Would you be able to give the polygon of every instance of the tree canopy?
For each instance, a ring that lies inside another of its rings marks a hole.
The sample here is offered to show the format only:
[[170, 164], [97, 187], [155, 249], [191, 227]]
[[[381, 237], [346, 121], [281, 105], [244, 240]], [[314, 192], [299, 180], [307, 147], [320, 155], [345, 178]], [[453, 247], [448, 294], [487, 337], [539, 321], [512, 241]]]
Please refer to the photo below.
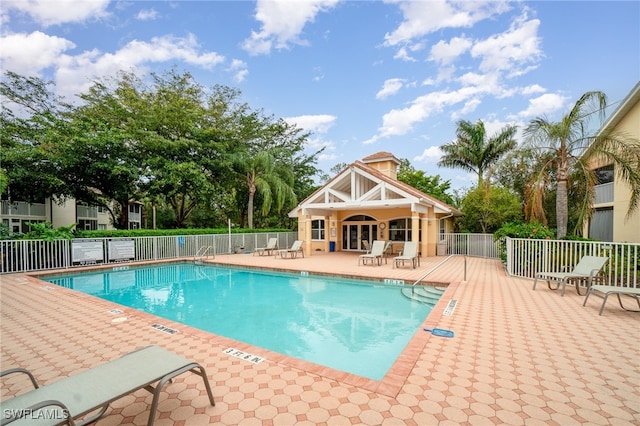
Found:
[[[256, 181], [259, 189], [255, 201], [266, 220], [274, 225], [289, 226], [289, 219], [278, 213], [285, 207], [294, 207], [296, 199], [304, 198], [316, 188], [312, 177], [319, 174], [316, 164], [320, 151], [310, 154], [304, 152], [309, 134], [281, 119], [269, 116], [241, 101], [239, 91], [225, 86], [201, 87], [190, 74], [171, 70], [144, 81], [131, 73], [121, 73], [113, 78], [96, 80], [86, 92], [79, 95], [80, 104], [71, 105], [53, 96], [52, 83], [7, 72], [1, 83], [2, 96], [9, 102], [3, 102], [1, 118], [2, 156], [4, 197], [31, 202], [42, 201], [47, 197], [61, 200], [67, 197], [109, 209], [116, 228], [126, 228], [128, 224], [128, 204], [133, 201], [149, 202], [171, 212], [173, 227], [188, 226], [189, 217], [197, 210], [220, 209], [225, 214], [207, 215], [217, 222], [227, 218], [242, 224], [253, 209], [246, 208], [249, 202], [242, 189], [247, 177], [231, 172], [239, 157], [244, 156], [245, 166], [269, 153], [272, 157], [271, 172]], [[276, 174], [287, 187], [275, 185]], [[264, 185], [268, 180], [272, 191], [267, 191]]]

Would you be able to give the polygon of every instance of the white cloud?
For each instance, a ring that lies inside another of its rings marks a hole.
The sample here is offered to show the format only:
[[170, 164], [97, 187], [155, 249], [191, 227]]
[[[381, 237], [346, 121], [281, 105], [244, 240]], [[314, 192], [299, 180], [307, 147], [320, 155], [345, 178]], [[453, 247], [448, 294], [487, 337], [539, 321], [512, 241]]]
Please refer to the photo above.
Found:
[[234, 81], [240, 83], [244, 81], [249, 73], [246, 62], [242, 61], [243, 60], [233, 59], [228, 70], [234, 74]]
[[398, 59], [409, 62], [414, 62], [417, 60], [411, 56], [408, 52], [407, 48], [403, 47], [399, 49], [398, 50], [394, 56], [394, 59]]
[[439, 146], [432, 146], [427, 148], [419, 155], [413, 158], [413, 161], [420, 162], [435, 162], [439, 161], [443, 154]]
[[2, 62], [2, 68], [22, 75], [31, 76], [38, 75], [43, 70], [54, 64], [62, 53], [68, 50], [75, 48], [75, 44], [68, 40], [55, 36], [51, 36], [37, 31], [29, 34], [19, 33], [0, 37], [0, 43], [3, 47], [0, 50], [0, 62]]
[[393, 78], [385, 81], [382, 88], [376, 95], [376, 99], [383, 99], [389, 96], [396, 94], [403, 86], [405, 80], [398, 78]]
[[479, 70], [486, 72], [498, 70], [504, 73], [508, 71], [518, 75], [532, 68], [524, 65], [535, 63], [542, 57], [538, 32], [540, 21], [536, 19], [528, 20], [523, 16], [511, 25], [510, 30], [475, 43], [471, 50], [472, 57], [480, 58]]
[[136, 17], [136, 19], [143, 21], [153, 20], [157, 19], [159, 15], [157, 11], [153, 9], [143, 9], [145, 10], [140, 10]]
[[541, 116], [557, 111], [563, 108], [568, 98], [557, 94], [544, 94], [536, 98], [530, 99], [528, 108], [517, 114], [517, 117], [524, 118], [523, 119]]
[[398, 4], [403, 14], [404, 20], [395, 31], [386, 34], [384, 45], [389, 46], [401, 45], [444, 28], [467, 28], [488, 17], [503, 13], [509, 10], [509, 5], [507, 1], [449, 1], [445, 0], [419, 1], [388, 0], [387, 3]]
[[324, 114], [318, 115], [306, 115], [284, 118], [285, 121], [290, 124], [295, 125], [307, 131], [321, 133], [327, 133], [330, 128], [335, 124], [337, 117], [332, 115]]
[[169, 36], [155, 37], [148, 42], [135, 40], [130, 42], [121, 49], [113, 53], [104, 53], [97, 50], [87, 51], [75, 56], [67, 55], [61, 55], [56, 61], [56, 79], [58, 91], [67, 96], [85, 91], [90, 85], [92, 80], [105, 76], [112, 76], [123, 70], [144, 72], [148, 64], [175, 61], [179, 60], [206, 69], [211, 69], [224, 61], [224, 57], [214, 52], [201, 52], [199, 44], [194, 36], [179, 37]]
[[545, 88], [537, 84], [534, 84], [523, 88], [521, 91], [522, 94], [527, 95], [546, 92]]
[[470, 39], [463, 37], [453, 37], [449, 43], [441, 41], [431, 47], [431, 52], [430, 59], [442, 65], [447, 65], [453, 63], [457, 57], [469, 50], [472, 45], [472, 41]]
[[3, 2], [3, 8], [7, 9], [12, 9], [28, 15], [36, 22], [46, 27], [53, 25], [91, 20], [103, 18], [108, 16], [107, 8], [111, 0], [93, 0], [89, 1], [69, 0], [25, 0], [3, 1]]
[[338, 157], [335, 153], [336, 148], [335, 143], [318, 136], [317, 134], [322, 135], [328, 133], [329, 129], [335, 124], [337, 117], [326, 114], [321, 114], [317, 115], [306, 115], [283, 118], [287, 123], [294, 125], [307, 131], [312, 133], [311, 137], [307, 138], [305, 147], [314, 152], [324, 148], [322, 154], [318, 157], [319, 161], [325, 161], [334, 160]]
[[263, 23], [260, 32], [251, 31], [251, 36], [243, 42], [242, 47], [252, 55], [268, 54], [274, 47], [278, 49], [288, 48], [290, 44], [307, 44], [300, 36], [304, 27], [309, 22], [313, 22], [317, 13], [328, 11], [336, 5], [339, 0], [310, 0], [302, 1], [280, 0], [257, 0], [255, 19]]

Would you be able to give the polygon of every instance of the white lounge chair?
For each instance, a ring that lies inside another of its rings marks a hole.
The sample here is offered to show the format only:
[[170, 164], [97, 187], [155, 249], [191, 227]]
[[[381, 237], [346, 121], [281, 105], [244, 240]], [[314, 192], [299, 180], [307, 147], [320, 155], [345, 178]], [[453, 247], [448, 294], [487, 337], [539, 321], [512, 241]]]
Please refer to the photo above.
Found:
[[[580, 279], [588, 279], [587, 287], [591, 287], [594, 279], [597, 276], [608, 261], [608, 257], [588, 256], [584, 256], [578, 263], [571, 272], [540, 272], [536, 273], [534, 281], [533, 290], [535, 290], [538, 279], [543, 279], [547, 281], [549, 289], [556, 290], [561, 286], [561, 295], [564, 296], [567, 282], [571, 280]], [[576, 290], [580, 295], [578, 283], [576, 284]], [[555, 283], [555, 287], [552, 287], [552, 281]]]
[[599, 311], [599, 315], [602, 315], [602, 313], [609, 295], [614, 294], [617, 296], [620, 306], [625, 310], [632, 312], [640, 312], [640, 310], [633, 310], [625, 308], [622, 302], [620, 295], [626, 295], [635, 298], [640, 308], [640, 287], [625, 287], [609, 285], [591, 285], [587, 291], [583, 306], [585, 306], [590, 295], [602, 298], [603, 301]]
[[371, 245], [368, 240], [362, 240], [361, 242], [366, 252], [366, 254], [368, 254], [370, 253], [372, 248]]
[[[360, 255], [358, 261], [359, 266], [361, 262], [366, 265], [369, 260], [371, 260], [373, 265], [377, 261], [378, 265], [381, 265], [382, 260], [384, 252], [385, 245], [385, 241], [381, 240], [374, 241], [370, 252], [365, 254]], [[386, 263], [386, 257], [385, 260]]]
[[406, 260], [411, 262], [411, 270], [420, 265], [419, 264], [419, 259], [417, 247], [417, 243], [412, 241], [413, 242], [405, 242], [403, 250], [401, 255], [394, 257], [393, 267], [399, 267], [400, 262], [402, 262], [403, 267]]
[[267, 254], [265, 255], [271, 255], [276, 250], [277, 250], [278, 243], [278, 239], [279, 238], [275, 237], [269, 239], [267, 244], [265, 247], [257, 248], [253, 251], [254, 256], [257, 252], [260, 256]]
[[299, 240], [295, 240], [290, 248], [286, 249], [276, 250], [275, 257], [287, 258], [288, 257], [293, 258], [297, 257], [298, 253], [302, 254], [302, 257], [304, 257], [304, 252], [302, 246], [304, 241]]
[[[209, 383], [204, 368], [199, 364], [156, 346], [150, 346], [125, 355], [120, 358], [40, 387], [33, 375], [25, 369], [15, 368], [1, 372], [0, 377], [16, 373], [22, 373], [27, 375], [36, 389], [2, 401], [3, 416], [1, 422], [3, 426], [15, 421], [20, 424], [53, 425], [64, 423], [72, 425], [84, 425], [94, 422], [104, 414], [110, 403], [143, 388], [154, 394], [148, 421], [149, 426], [153, 425], [161, 390], [168, 381], [188, 371], [202, 376], [211, 406], [215, 404]], [[87, 418], [82, 417], [97, 410], [101, 410]]]

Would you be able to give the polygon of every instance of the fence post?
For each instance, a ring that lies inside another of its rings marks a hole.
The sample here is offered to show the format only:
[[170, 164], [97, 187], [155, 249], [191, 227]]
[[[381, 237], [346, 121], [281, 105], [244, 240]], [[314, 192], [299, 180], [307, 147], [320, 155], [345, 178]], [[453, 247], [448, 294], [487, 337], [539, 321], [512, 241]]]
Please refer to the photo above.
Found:
[[505, 244], [506, 257], [507, 267], [507, 272], [509, 275], [513, 275], [512, 264], [513, 266], [513, 241], [510, 237], [506, 237]]

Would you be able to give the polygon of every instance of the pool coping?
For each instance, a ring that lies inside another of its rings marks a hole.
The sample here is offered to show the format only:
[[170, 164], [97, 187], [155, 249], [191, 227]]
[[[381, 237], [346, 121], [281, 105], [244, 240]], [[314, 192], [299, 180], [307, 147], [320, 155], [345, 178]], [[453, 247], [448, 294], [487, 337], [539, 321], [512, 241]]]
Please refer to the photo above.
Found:
[[[439, 322], [461, 282], [457, 281], [446, 284], [446, 289], [436, 304], [382, 379], [379, 381], [300, 359], [192, 327], [172, 320], [167, 319], [94, 296], [61, 286], [55, 286], [74, 297], [101, 302], [121, 311], [119, 318], [134, 316], [148, 321], [150, 326], [160, 324], [171, 329], [178, 330], [178, 334], [186, 334], [225, 348], [232, 348], [261, 357], [268, 361], [299, 369], [303, 371], [390, 397], [396, 397], [409, 376], [429, 340], [441, 338], [423, 330], [425, 328], [435, 328]], [[124, 266], [139, 267], [162, 264], [191, 262], [191, 259], [172, 259], [163, 261], [149, 261], [112, 265], [96, 265], [67, 269], [31, 272], [24, 275], [37, 281], [40, 286], [48, 281], [43, 281], [39, 277], [59, 275], [111, 269]], [[206, 264], [245, 269], [254, 269], [279, 272], [296, 273], [289, 269], [269, 268], [257, 266], [240, 266], [207, 260]], [[384, 282], [375, 278], [344, 274], [319, 273], [314, 271], [308, 274], [313, 275], [357, 279]]]

